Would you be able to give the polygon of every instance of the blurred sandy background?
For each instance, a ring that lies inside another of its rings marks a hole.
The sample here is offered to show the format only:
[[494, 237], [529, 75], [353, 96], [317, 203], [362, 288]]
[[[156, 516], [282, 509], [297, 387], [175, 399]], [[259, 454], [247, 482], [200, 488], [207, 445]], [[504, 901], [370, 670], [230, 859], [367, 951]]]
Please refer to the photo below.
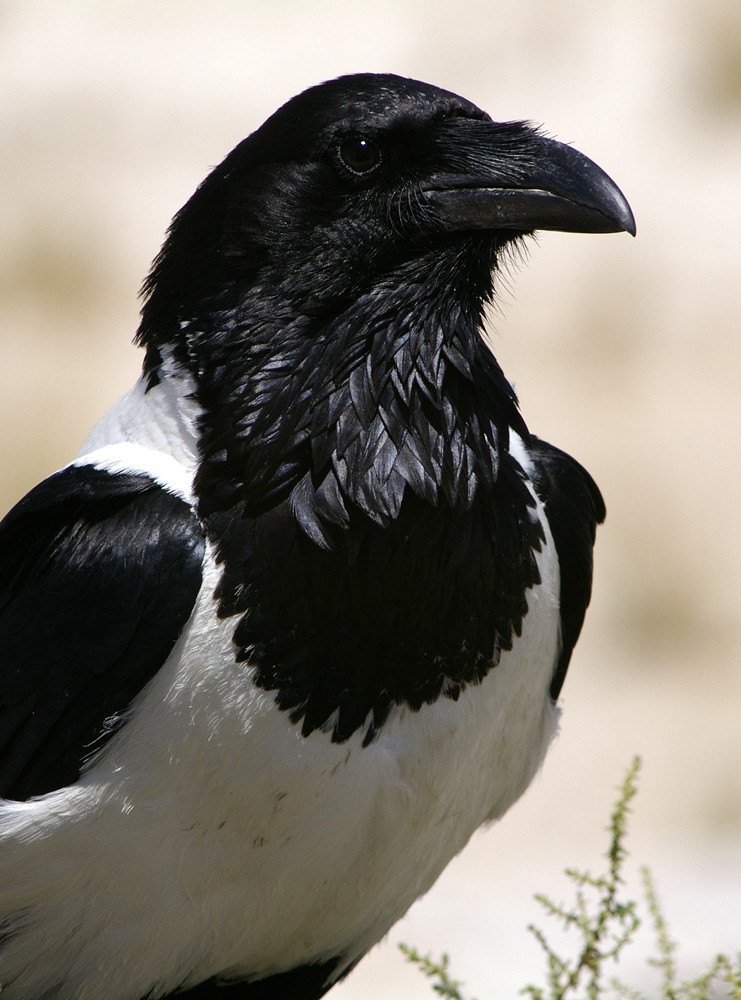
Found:
[[[633, 860], [653, 866], [674, 937], [683, 945], [682, 971], [694, 972], [716, 951], [741, 949], [741, 691], [739, 610], [741, 603], [741, 434], [741, 7], [736, 0], [626, 0], [612, 5], [585, 0], [459, 0], [455, 3], [391, 0], [238, 3], [0, 0], [0, 509], [6, 510], [34, 483], [73, 457], [92, 422], [135, 380], [140, 361], [130, 342], [137, 324], [137, 290], [173, 214], [211, 167], [282, 102], [309, 84], [346, 72], [381, 69], [424, 79], [467, 96], [499, 119], [531, 118], [598, 161], [622, 186], [637, 216], [638, 237], [546, 234], [506, 284], [491, 328], [496, 354], [518, 389], [530, 427], [582, 459], [607, 496], [608, 520], [598, 539], [595, 599], [566, 684], [562, 733], [534, 787], [498, 827], [478, 835], [431, 892], [333, 995], [337, 1000], [430, 1000], [429, 986], [395, 950], [398, 940], [454, 955], [454, 970], [480, 1000], [514, 996], [525, 983], [542, 981], [540, 953], [523, 928], [530, 919], [542, 922], [532, 892], [571, 897], [560, 871], [568, 864], [599, 868], [613, 789], [634, 752], [644, 755], [644, 772], [631, 829]], [[621, 970], [635, 982], [646, 981], [640, 957]]]

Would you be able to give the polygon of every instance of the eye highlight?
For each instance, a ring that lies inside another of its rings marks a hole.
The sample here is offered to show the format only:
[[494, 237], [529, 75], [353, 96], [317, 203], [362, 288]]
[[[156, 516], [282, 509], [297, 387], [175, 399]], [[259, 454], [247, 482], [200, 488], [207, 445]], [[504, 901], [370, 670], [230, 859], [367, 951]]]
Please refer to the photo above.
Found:
[[336, 147], [337, 157], [342, 166], [356, 176], [366, 175], [373, 171], [380, 165], [382, 157], [380, 149], [374, 141], [361, 135], [343, 137]]

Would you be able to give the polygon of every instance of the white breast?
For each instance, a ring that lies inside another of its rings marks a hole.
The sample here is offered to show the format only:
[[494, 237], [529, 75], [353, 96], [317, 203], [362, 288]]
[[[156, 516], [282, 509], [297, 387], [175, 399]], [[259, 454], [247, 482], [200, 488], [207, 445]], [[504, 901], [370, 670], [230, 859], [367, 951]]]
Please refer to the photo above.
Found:
[[456, 702], [445, 697], [416, 713], [397, 706], [370, 746], [362, 747], [362, 730], [340, 745], [318, 730], [306, 738], [274, 704], [273, 695], [252, 686], [249, 665], [235, 663], [231, 635], [235, 621], [217, 621], [212, 594], [219, 573], [211, 556], [195, 612], [165, 666], [139, 697], [129, 720], [78, 784], [27, 803], [6, 805], [0, 812], [0, 916], [10, 922], [11, 935], [0, 953], [0, 982], [7, 1000], [43, 995], [63, 1000], [137, 1000], [150, 991], [157, 995], [217, 974], [259, 976], [344, 954], [348, 964], [373, 945], [435, 879], [481, 823], [502, 815], [530, 783], [556, 728], [556, 711], [547, 694], [559, 646], [558, 565], [548, 526], [546, 543], [538, 558], [542, 582], [530, 592], [522, 635], [480, 685], [467, 687]]

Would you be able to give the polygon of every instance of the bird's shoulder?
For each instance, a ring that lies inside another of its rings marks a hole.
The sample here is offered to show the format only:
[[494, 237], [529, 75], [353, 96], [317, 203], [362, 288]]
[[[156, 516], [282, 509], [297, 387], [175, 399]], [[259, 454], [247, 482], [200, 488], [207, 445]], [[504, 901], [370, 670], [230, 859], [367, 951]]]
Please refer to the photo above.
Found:
[[21, 799], [46, 792], [77, 780], [86, 757], [101, 746], [133, 698], [163, 664], [191, 613], [201, 582], [205, 542], [201, 525], [187, 500], [145, 473], [97, 467], [80, 461], [50, 476], [22, 499], [0, 524], [0, 795]]
[[593, 549], [597, 525], [603, 522], [606, 513], [603, 498], [593, 478], [580, 463], [559, 448], [533, 436], [528, 447], [531, 464], [530, 478], [543, 505], [558, 556], [560, 575], [561, 654], [553, 678], [551, 693], [554, 700], [559, 695], [574, 646], [579, 636], [591, 595], [593, 568]]

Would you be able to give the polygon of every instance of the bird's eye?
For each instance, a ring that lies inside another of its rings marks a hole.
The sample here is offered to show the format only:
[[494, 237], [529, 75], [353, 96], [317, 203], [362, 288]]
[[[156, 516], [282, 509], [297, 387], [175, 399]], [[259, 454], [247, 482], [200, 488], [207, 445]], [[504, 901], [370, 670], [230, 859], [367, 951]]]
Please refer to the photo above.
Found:
[[381, 161], [381, 152], [374, 140], [361, 136], [351, 136], [341, 140], [337, 148], [337, 154], [341, 164], [352, 173], [359, 176], [367, 174], [377, 168]]

